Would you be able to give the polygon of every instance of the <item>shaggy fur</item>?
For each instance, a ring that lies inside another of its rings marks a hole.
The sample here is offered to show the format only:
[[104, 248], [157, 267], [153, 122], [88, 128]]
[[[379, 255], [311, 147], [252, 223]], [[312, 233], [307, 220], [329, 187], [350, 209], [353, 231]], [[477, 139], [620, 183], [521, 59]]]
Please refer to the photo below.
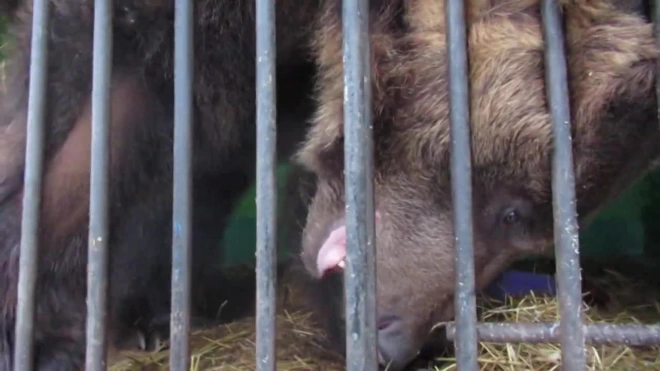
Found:
[[[139, 319], [148, 325], [168, 315], [170, 282], [173, 113], [173, 46], [174, 1], [122, 0], [113, 3], [113, 66], [110, 133], [110, 296], [112, 329]], [[45, 116], [45, 168], [40, 219], [40, 263], [38, 272], [35, 347], [35, 370], [81, 370], [86, 346], [84, 341], [90, 162], [93, 2], [70, 0], [50, 0], [47, 104]], [[216, 315], [226, 286], [210, 265], [219, 261], [218, 243], [233, 203], [254, 177], [255, 123], [255, 42], [254, 1], [195, 0], [193, 108], [194, 121], [193, 136], [194, 229], [193, 276], [198, 306]], [[22, 200], [30, 51], [32, 2], [27, 0], [14, 14], [13, 27], [14, 44], [7, 69], [7, 85], [0, 98], [0, 297], [0, 371], [12, 370]], [[303, 49], [319, 2], [278, 2], [278, 61], [280, 129], [280, 154], [284, 156], [302, 133], [310, 102], [305, 99], [314, 70]], [[254, 299], [241, 290], [246, 302]]]
[[[379, 336], [381, 356], [397, 370], [411, 360], [427, 338], [432, 324], [453, 317], [454, 257], [450, 176], [449, 165], [450, 143], [447, 50], [443, 0], [393, 0], [370, 12], [371, 63], [375, 152], [375, 206], [381, 217], [376, 227], [379, 318], [395, 318], [398, 328], [394, 334], [381, 331]], [[477, 288], [483, 287], [517, 258], [546, 251], [553, 239], [551, 176], [553, 137], [544, 81], [544, 48], [539, 3], [535, 0], [470, 1], [468, 34], [470, 79], [475, 261]], [[566, 32], [574, 158], [578, 200], [577, 207], [581, 222], [646, 171], [659, 153], [654, 82], [657, 55], [652, 26], [644, 16], [643, 6], [632, 10], [630, 2], [621, 2], [622, 6], [594, 0], [562, 1]], [[343, 343], [341, 290], [329, 281], [342, 282], [333, 273], [320, 277], [315, 263], [321, 245], [344, 216], [343, 139], [343, 77], [340, 2], [327, 2], [318, 23], [314, 48], [320, 73], [317, 98], [320, 105], [305, 144], [297, 156], [301, 164], [319, 178], [303, 235], [302, 259], [310, 274], [320, 280], [318, 286], [332, 291], [335, 298], [325, 316], [341, 347]], [[326, 293], [326, 301], [334, 296]]]

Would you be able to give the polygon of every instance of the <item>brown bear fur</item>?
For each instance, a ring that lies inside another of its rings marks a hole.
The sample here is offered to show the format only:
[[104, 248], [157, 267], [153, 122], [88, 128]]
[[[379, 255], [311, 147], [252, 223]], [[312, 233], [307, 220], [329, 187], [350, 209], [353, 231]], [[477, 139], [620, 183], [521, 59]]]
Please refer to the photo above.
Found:
[[[168, 314], [171, 245], [172, 159], [174, 103], [173, 63], [174, 1], [124, 0], [113, 2], [113, 69], [111, 99], [109, 194], [111, 334], [118, 321], [147, 316], [146, 323]], [[70, 0], [49, 0], [47, 101], [44, 124], [45, 158], [39, 234], [40, 254], [37, 287], [34, 354], [36, 370], [73, 370], [82, 368], [85, 346], [84, 338], [90, 166], [93, 2]], [[194, 4], [193, 159], [193, 194], [201, 195], [193, 203], [193, 273], [194, 297], [215, 316], [226, 286], [208, 266], [218, 261], [219, 236], [234, 203], [254, 177], [255, 149], [255, 1], [195, 0]], [[13, 15], [7, 77], [0, 98], [0, 371], [12, 370], [17, 294], [19, 246], [21, 222], [33, 1], [21, 2]], [[281, 156], [291, 151], [299, 133], [303, 132], [313, 72], [312, 61], [304, 50], [319, 1], [278, 1], [277, 14], [278, 110]], [[142, 313], [130, 313], [143, 304], [148, 307]], [[255, 296], [239, 290], [249, 302]]]
[[[378, 315], [397, 315], [403, 324], [398, 354], [390, 359], [395, 369], [410, 361], [425, 341], [432, 324], [453, 317], [454, 257], [449, 157], [450, 149], [447, 49], [443, 0], [392, 1], [370, 17], [372, 97], [375, 157], [375, 208], [382, 214], [376, 230]], [[473, 185], [474, 245], [477, 288], [482, 288], [516, 259], [545, 251], [553, 244], [551, 176], [553, 133], [546, 98], [543, 34], [538, 0], [470, 1], [468, 27]], [[630, 3], [613, 4], [594, 0], [562, 1], [565, 22], [578, 213], [582, 223], [605, 202], [646, 172], [660, 151], [654, 84], [657, 54], [652, 25], [642, 16], [643, 11], [631, 12]], [[316, 257], [333, 224], [344, 216], [343, 137], [343, 91], [342, 37], [339, 1], [327, 3], [316, 32], [315, 54], [319, 70], [318, 95], [319, 107], [305, 144], [298, 154], [299, 162], [318, 177], [316, 192], [311, 203], [302, 242], [302, 260], [310, 274], [317, 277]], [[341, 300], [334, 300], [334, 316], [325, 316], [342, 344], [344, 335], [339, 326], [344, 310]], [[517, 217], [512, 225], [505, 224], [505, 217], [512, 209]], [[336, 275], [328, 275], [318, 282], [321, 288]]]

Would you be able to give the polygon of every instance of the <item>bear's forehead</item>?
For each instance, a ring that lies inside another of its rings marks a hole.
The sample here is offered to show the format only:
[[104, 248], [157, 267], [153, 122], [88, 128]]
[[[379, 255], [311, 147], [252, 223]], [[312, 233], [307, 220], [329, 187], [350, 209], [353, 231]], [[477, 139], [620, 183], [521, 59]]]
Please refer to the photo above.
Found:
[[[552, 129], [546, 105], [542, 46], [531, 41], [502, 43], [500, 48], [488, 44], [489, 53], [470, 53], [470, 127], [473, 167], [487, 169], [491, 167], [504, 178], [546, 178], [552, 146]], [[446, 48], [443, 38], [433, 33], [411, 34], [406, 42], [409, 52], [389, 61], [385, 67], [389, 85], [377, 97], [378, 125], [390, 125], [388, 145], [389, 157], [405, 158], [408, 163], [421, 162], [433, 169], [449, 169], [449, 156], [451, 147], [449, 89]], [[479, 49], [484, 42], [478, 37], [474, 42], [474, 48]], [[489, 180], [497, 177], [490, 172], [486, 172]], [[498, 40], [497, 36], [491, 36], [487, 41]]]

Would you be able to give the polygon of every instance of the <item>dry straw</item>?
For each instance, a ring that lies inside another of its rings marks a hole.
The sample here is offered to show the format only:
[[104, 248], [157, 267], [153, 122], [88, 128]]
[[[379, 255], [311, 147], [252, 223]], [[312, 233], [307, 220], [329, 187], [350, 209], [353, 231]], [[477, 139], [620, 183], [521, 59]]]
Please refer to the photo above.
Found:
[[[601, 322], [620, 324], [633, 323], [660, 323], [660, 307], [657, 296], [649, 301], [648, 291], [643, 290], [642, 285], [636, 284], [613, 272], [608, 272], [609, 283], [607, 286], [612, 287], [608, 308], [584, 306], [585, 320], [590, 323]], [[561, 353], [558, 344], [503, 344], [481, 343], [479, 359], [482, 371], [516, 371], [520, 370], [541, 371], [561, 370]], [[503, 321], [508, 322], [553, 322], [559, 320], [557, 298], [529, 295], [521, 298], [507, 298], [505, 303], [486, 302], [481, 305], [488, 307], [481, 316], [481, 320], [487, 322]], [[591, 346], [587, 345], [587, 362], [588, 370], [660, 370], [660, 349], [656, 347], [634, 348], [623, 345], [612, 346], [600, 345]], [[434, 367], [434, 371], [445, 371], [456, 370], [455, 364]], [[446, 359], [450, 364], [453, 359]], [[641, 301], [647, 302], [641, 305]]]
[[[291, 310], [284, 304], [277, 321], [277, 340], [278, 370], [288, 371], [311, 370], [344, 370], [342, 359], [322, 346], [324, 335], [317, 330], [309, 313], [300, 309]], [[254, 370], [255, 338], [253, 317], [241, 321], [194, 333], [191, 337], [191, 370]], [[642, 282], [637, 282], [612, 271], [607, 271], [605, 275], [590, 279], [599, 287], [607, 290], [610, 298], [605, 306], [590, 307], [585, 304], [585, 318], [588, 322], [629, 323], [660, 323], [660, 307], [657, 289]], [[481, 370], [493, 371], [546, 370], [561, 370], [560, 350], [557, 344], [501, 344], [481, 343], [479, 359]], [[508, 297], [504, 303], [480, 298], [480, 320], [488, 322], [497, 321], [542, 322], [558, 320], [558, 304], [555, 298], [530, 295], [519, 298]], [[588, 370], [660, 370], [660, 349], [654, 347], [636, 348], [621, 346], [587, 346]], [[112, 366], [111, 371], [146, 370], [167, 370], [168, 350], [153, 353], [125, 353], [123, 360]], [[456, 369], [452, 358], [443, 358], [427, 370], [448, 371]], [[286, 283], [288, 291], [293, 289]]]

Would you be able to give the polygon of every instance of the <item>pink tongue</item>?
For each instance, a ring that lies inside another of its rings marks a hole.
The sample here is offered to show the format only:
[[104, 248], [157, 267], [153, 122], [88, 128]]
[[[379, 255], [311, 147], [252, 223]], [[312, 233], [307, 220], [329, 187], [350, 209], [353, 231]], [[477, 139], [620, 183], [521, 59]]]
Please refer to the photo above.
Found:
[[317, 268], [319, 276], [324, 277], [325, 273], [337, 267], [342, 260], [346, 257], [346, 226], [341, 226], [332, 231], [320, 249], [317, 258]]
[[[345, 259], [347, 253], [346, 248], [346, 225], [341, 225], [341, 226], [332, 231], [320, 249], [317, 256], [317, 270], [320, 277], [323, 277], [327, 272], [336, 268], [341, 261]], [[380, 212], [375, 212], [375, 220], [378, 224], [380, 220]]]

